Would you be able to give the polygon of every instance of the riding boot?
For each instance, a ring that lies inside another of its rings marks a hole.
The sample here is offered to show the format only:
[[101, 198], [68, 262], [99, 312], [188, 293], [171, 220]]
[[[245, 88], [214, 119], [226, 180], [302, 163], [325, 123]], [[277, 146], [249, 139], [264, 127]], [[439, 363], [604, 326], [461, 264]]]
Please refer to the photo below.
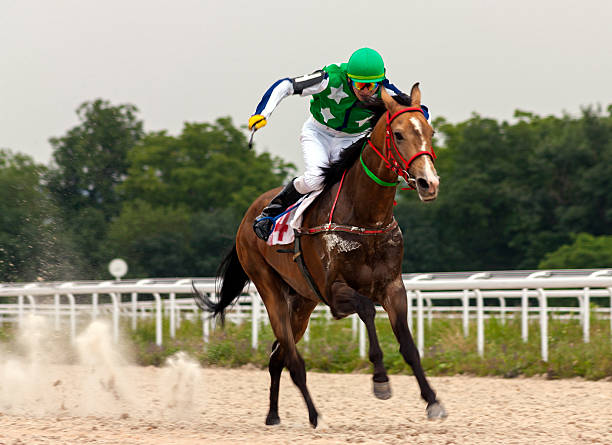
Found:
[[282, 213], [291, 205], [298, 201], [303, 195], [296, 190], [293, 184], [293, 180], [291, 180], [283, 189], [279, 194], [275, 196], [269, 204], [264, 208], [262, 212], [255, 220], [253, 227], [255, 234], [262, 240], [267, 241], [274, 226], [274, 218]]

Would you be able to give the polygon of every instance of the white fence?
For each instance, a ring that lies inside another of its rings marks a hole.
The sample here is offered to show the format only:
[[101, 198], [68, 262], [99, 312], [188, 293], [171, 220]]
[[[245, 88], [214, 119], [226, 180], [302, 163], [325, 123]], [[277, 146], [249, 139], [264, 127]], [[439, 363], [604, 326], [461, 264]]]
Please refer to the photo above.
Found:
[[[484, 355], [484, 319], [497, 316], [503, 324], [507, 318], [520, 315], [523, 341], [528, 340], [528, 323], [530, 318], [538, 321], [541, 334], [541, 354], [544, 361], [548, 361], [548, 317], [579, 318], [583, 328], [583, 341], [589, 342], [592, 311], [597, 317], [609, 318], [612, 333], [612, 269], [600, 270], [526, 271], [405, 275], [404, 281], [408, 294], [408, 324], [415, 337], [420, 354], [424, 354], [424, 322], [435, 317], [462, 317], [464, 336], [469, 334], [470, 320], [476, 320], [478, 354]], [[75, 338], [78, 321], [109, 315], [112, 319], [114, 339], [118, 339], [120, 318], [130, 318], [132, 328], [136, 328], [139, 319], [154, 317], [156, 324], [156, 343], [161, 346], [163, 339], [162, 321], [165, 313], [169, 320], [169, 335], [174, 338], [177, 327], [183, 318], [202, 319], [203, 338], [206, 342], [215, 322], [199, 311], [192, 298], [191, 281], [195, 281], [198, 289], [215, 299], [214, 279], [190, 278], [181, 280], [153, 279], [125, 281], [7, 284], [0, 284], [0, 323], [21, 322], [26, 313], [43, 314], [53, 317], [58, 331], [67, 320], [71, 338]], [[226, 315], [230, 321], [239, 322], [247, 318], [252, 321], [252, 346], [257, 348], [260, 324], [268, 321], [264, 307], [254, 287], [250, 286]], [[360, 354], [365, 357], [366, 350], [364, 325], [354, 315], [352, 323], [354, 335], [358, 335]], [[560, 298], [576, 298], [578, 307], [559, 307], [551, 304]], [[312, 317], [331, 317], [327, 307], [319, 305]], [[603, 306], [591, 310], [591, 299], [599, 299]], [[520, 306], [507, 306], [507, 299], [520, 299]], [[439, 301], [455, 302], [461, 305], [443, 306]], [[416, 319], [416, 333], [412, 328]], [[307, 329], [305, 341], [310, 337]]]

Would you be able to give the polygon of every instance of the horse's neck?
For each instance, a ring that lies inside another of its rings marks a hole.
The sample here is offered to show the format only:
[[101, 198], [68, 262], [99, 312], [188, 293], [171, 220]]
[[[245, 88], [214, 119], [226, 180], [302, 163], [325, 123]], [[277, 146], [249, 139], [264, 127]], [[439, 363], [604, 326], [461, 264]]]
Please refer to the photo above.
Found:
[[[396, 187], [378, 185], [367, 173], [359, 159], [347, 174], [345, 187], [352, 203], [354, 223], [364, 227], [383, 227], [391, 222], [393, 215], [393, 210]], [[376, 177], [385, 182], [392, 183], [397, 182], [397, 174], [386, 168], [385, 163], [370, 146], [366, 145], [362, 155], [363, 161], [367, 167]], [[382, 152], [382, 148], [377, 146], [378, 151]]]

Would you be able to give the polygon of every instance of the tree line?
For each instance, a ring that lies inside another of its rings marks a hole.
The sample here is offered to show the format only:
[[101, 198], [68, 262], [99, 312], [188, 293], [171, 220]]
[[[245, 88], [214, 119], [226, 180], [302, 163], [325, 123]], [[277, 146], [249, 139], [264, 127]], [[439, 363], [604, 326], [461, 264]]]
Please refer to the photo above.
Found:
[[[82, 104], [76, 111], [80, 122], [63, 136], [50, 139], [54, 157], [49, 166], [41, 165], [28, 156], [5, 149], [0, 150], [0, 281], [109, 279], [106, 268], [110, 258], [123, 257], [130, 266], [128, 277], [213, 276], [222, 256], [231, 245], [244, 212], [257, 195], [284, 182], [296, 172], [295, 166], [278, 157], [249, 150], [244, 128], [237, 128], [227, 116], [210, 123], [186, 123], [178, 136], [162, 131], [146, 133], [134, 104], [115, 105], [100, 99]], [[612, 267], [612, 105], [605, 112], [595, 107], [584, 108], [579, 116], [544, 117], [518, 110], [512, 123], [475, 115], [455, 125], [440, 118], [434, 122], [441, 188], [437, 201], [423, 205], [412, 192], [399, 192], [395, 213], [405, 238], [404, 272], [584, 267]]]

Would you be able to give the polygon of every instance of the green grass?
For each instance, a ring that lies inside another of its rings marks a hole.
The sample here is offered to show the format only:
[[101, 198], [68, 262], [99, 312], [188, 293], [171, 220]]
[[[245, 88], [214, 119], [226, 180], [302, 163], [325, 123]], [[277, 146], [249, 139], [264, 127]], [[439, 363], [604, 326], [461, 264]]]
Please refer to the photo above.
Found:
[[[539, 322], [531, 322], [528, 344], [521, 341], [520, 320], [508, 320], [505, 325], [495, 318], [485, 322], [485, 350], [482, 358], [477, 355], [475, 321], [470, 324], [470, 334], [466, 339], [463, 335], [461, 320], [438, 319], [433, 321], [431, 327], [425, 322], [425, 353], [421, 363], [428, 374], [438, 376], [463, 374], [481, 376], [499, 376], [508, 377], [541, 375], [552, 378], [582, 377], [593, 380], [612, 376], [612, 344], [608, 320], [591, 320], [591, 342], [585, 345], [582, 340], [582, 328], [578, 321], [549, 320], [549, 362], [541, 361]], [[274, 339], [270, 326], [261, 325], [258, 349], [251, 349], [251, 326], [248, 321], [238, 326], [228, 322], [224, 328], [218, 326], [211, 334], [207, 346], [202, 341], [201, 325], [183, 321], [175, 339], [170, 339], [165, 328], [164, 345], [160, 348], [154, 346], [154, 323], [143, 325], [129, 335], [135, 343], [138, 363], [158, 365], [168, 356], [179, 350], [187, 351], [205, 366], [237, 367], [250, 364], [263, 369], [267, 367], [271, 344]], [[297, 345], [309, 370], [338, 373], [357, 372], [371, 372], [372, 366], [368, 359], [359, 357], [357, 339], [353, 339], [350, 320], [332, 320], [316, 319], [311, 322], [309, 342], [302, 341]], [[412, 374], [399, 352], [399, 346], [387, 320], [381, 317], [376, 322], [379, 339], [384, 355], [384, 364], [390, 374]]]
[[[471, 321], [469, 337], [463, 337], [461, 319], [434, 319], [431, 326], [425, 322], [425, 353], [421, 363], [429, 376], [457, 375], [496, 376], [511, 377], [541, 375], [551, 379], [558, 378], [582, 377], [593, 380], [612, 376], [612, 345], [609, 320], [591, 319], [591, 342], [585, 345], [582, 340], [582, 328], [578, 321], [549, 320], [549, 359], [548, 363], [541, 361], [539, 322], [531, 321], [528, 344], [521, 341], [520, 320], [508, 320], [505, 325], [495, 318], [485, 322], [485, 342], [484, 357], [478, 357], [476, 343], [476, 323]], [[202, 342], [202, 324], [183, 320], [173, 340], [169, 336], [168, 320], [164, 320], [164, 341], [161, 347], [155, 346], [155, 325], [153, 320], [139, 321], [138, 329], [132, 331], [127, 325], [123, 326], [123, 338], [127, 339], [133, 356], [139, 364], [159, 366], [171, 355], [180, 350], [188, 352], [204, 366], [239, 367], [249, 364], [262, 369], [267, 368], [271, 345], [274, 339], [270, 326], [261, 324], [258, 349], [251, 349], [251, 325], [248, 321], [238, 325], [228, 322], [223, 329], [219, 324], [211, 333], [208, 345]], [[358, 340], [353, 338], [350, 320], [334, 320], [316, 319], [311, 321], [309, 342], [302, 341], [297, 345], [309, 370], [337, 373], [371, 372], [372, 366], [368, 359], [359, 357]], [[411, 370], [399, 353], [399, 346], [386, 319], [378, 316], [376, 323], [379, 339], [384, 355], [384, 364], [390, 374], [412, 374]], [[13, 336], [12, 327], [6, 325], [0, 329], [0, 342], [8, 342]]]

